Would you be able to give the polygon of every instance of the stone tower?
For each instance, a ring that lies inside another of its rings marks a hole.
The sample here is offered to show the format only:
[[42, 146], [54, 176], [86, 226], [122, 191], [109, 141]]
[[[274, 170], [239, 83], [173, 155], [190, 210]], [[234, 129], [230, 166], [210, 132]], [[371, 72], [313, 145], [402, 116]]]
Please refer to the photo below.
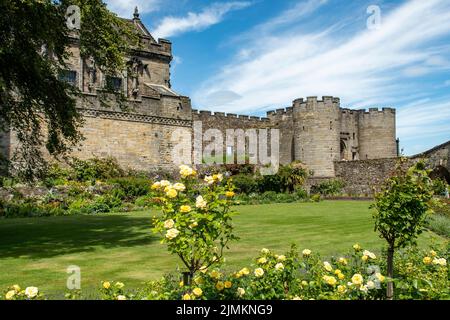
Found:
[[314, 97], [308, 97], [305, 102], [302, 98], [294, 101], [293, 120], [294, 141], [295, 151], [294, 158], [304, 163], [314, 172], [314, 176], [319, 177], [330, 177], [334, 176], [334, 161], [339, 161], [340, 149], [340, 116], [339, 99], [331, 97], [323, 97], [322, 101]]

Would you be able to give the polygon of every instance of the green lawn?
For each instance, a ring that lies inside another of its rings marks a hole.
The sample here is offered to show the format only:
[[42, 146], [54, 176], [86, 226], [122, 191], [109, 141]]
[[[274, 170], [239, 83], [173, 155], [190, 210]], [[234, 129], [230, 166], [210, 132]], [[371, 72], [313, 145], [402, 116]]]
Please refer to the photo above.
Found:
[[[70, 264], [81, 267], [82, 287], [83, 291], [90, 291], [103, 280], [120, 280], [130, 287], [138, 286], [146, 280], [155, 279], [167, 272], [176, 270], [177, 265], [181, 266], [176, 258], [169, 256], [157, 237], [151, 233], [150, 217], [153, 213], [148, 211], [123, 214], [110, 214], [91, 216], [78, 216], [0, 220], [0, 291], [13, 284], [38, 286], [46, 293], [52, 295], [66, 291], [66, 269]], [[242, 239], [232, 244], [231, 250], [226, 255], [228, 267], [236, 268], [248, 265], [262, 247], [267, 247], [280, 253], [289, 249], [291, 243], [297, 244], [300, 249], [307, 248], [329, 255], [346, 251], [356, 242], [374, 251], [381, 250], [382, 242], [373, 231], [373, 222], [368, 207], [371, 202], [359, 201], [327, 201], [319, 203], [302, 203], [244, 206], [236, 207], [240, 214], [235, 218], [236, 234]], [[434, 237], [443, 242], [439, 237], [427, 233], [422, 236], [419, 243], [424, 246]]]

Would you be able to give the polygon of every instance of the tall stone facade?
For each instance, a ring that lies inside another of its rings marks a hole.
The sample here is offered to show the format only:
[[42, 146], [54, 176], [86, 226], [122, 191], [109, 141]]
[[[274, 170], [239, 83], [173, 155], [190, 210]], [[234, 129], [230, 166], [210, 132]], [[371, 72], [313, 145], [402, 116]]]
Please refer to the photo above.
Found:
[[[141, 170], [151, 170], [157, 168], [171, 168], [181, 160], [173, 158], [174, 149], [183, 143], [183, 148], [192, 151], [183, 156], [182, 162], [190, 163], [194, 141], [203, 137], [194, 134], [194, 123], [201, 122], [203, 131], [213, 128], [223, 133], [225, 138], [227, 129], [280, 129], [280, 163], [285, 164], [297, 160], [302, 161], [319, 177], [335, 177], [334, 161], [397, 157], [395, 125], [395, 110], [391, 108], [362, 110], [342, 109], [338, 98], [331, 97], [298, 99], [289, 107], [268, 112], [266, 117], [253, 117], [215, 112], [192, 110], [190, 99], [177, 93], [170, 86], [170, 64], [172, 60], [172, 43], [163, 39], [155, 40], [143, 24], [136, 11], [133, 19], [127, 21], [136, 28], [142, 46], [133, 50], [127, 58], [128, 69], [117, 75], [104, 74], [92, 60], [81, 57], [77, 37], [73, 38], [68, 70], [63, 78], [80, 89], [84, 95], [77, 101], [79, 110], [84, 116], [85, 122], [81, 130], [85, 140], [73, 150], [72, 155], [81, 159], [111, 156], [117, 158], [121, 165]], [[126, 111], [118, 106], [114, 100], [100, 102], [99, 98], [105, 86], [113, 87], [127, 96]], [[13, 131], [1, 135], [0, 146], [3, 154], [10, 158], [17, 144]], [[223, 155], [236, 152], [235, 139], [223, 140]], [[181, 132], [182, 139], [173, 140], [173, 132]]]

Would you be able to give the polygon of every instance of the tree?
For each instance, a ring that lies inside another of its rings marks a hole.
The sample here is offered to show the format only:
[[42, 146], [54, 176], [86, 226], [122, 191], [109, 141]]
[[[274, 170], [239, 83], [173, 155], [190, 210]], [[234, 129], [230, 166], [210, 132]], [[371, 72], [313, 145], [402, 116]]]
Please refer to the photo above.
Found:
[[[44, 147], [55, 157], [63, 155], [82, 138], [78, 129], [82, 123], [82, 119], [76, 107], [75, 97], [80, 94], [76, 88], [61, 80], [59, 76], [66, 67], [66, 61], [69, 56], [68, 47], [74, 36], [79, 42], [82, 57], [92, 57], [100, 68], [106, 72], [114, 73], [125, 68], [125, 54], [135, 43], [136, 39], [127, 23], [109, 11], [101, 0], [39, 0], [10, 0], [0, 2], [0, 132], [8, 131], [12, 127], [16, 133], [19, 143], [19, 148], [13, 158], [14, 162], [20, 165], [20, 171], [25, 179], [31, 179], [40, 173], [45, 166], [43, 151]], [[67, 24], [67, 10], [70, 5], [76, 5], [80, 10], [80, 30], [70, 30]]]
[[418, 235], [422, 233], [425, 225], [427, 215], [433, 211], [431, 210], [433, 195], [432, 184], [431, 180], [428, 176], [429, 170], [426, 170], [424, 162], [418, 162], [413, 166], [406, 169], [406, 159], [401, 158], [396, 167], [394, 175], [388, 179], [382, 187], [380, 192], [375, 195], [375, 204], [370, 207], [377, 209], [373, 215], [375, 222], [375, 231], [379, 232], [381, 238], [385, 239], [388, 245], [387, 258], [387, 275], [389, 279], [387, 286], [387, 295], [388, 299], [392, 299], [394, 294], [394, 286], [392, 281], [394, 274], [394, 254], [396, 249], [405, 247], [408, 245], [415, 245]]

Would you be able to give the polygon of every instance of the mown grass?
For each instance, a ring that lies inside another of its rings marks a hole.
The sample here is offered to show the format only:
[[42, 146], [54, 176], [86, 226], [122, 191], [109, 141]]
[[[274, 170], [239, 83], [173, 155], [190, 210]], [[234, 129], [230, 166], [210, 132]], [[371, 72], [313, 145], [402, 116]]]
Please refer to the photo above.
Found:
[[[0, 291], [15, 283], [25, 286], [34, 285], [54, 297], [60, 297], [66, 291], [67, 267], [74, 264], [81, 268], [82, 291], [92, 291], [99, 287], [101, 280], [120, 280], [130, 287], [137, 287], [146, 281], [159, 278], [165, 273], [174, 271], [181, 265], [177, 259], [166, 252], [165, 247], [159, 243], [159, 238], [151, 233], [151, 216], [157, 212], [142, 212], [81, 216], [15, 219], [0, 220]], [[228, 268], [239, 268], [249, 264], [262, 247], [266, 247], [279, 252], [287, 251], [292, 243], [297, 244], [300, 249], [307, 248], [317, 251], [324, 255], [330, 255], [345, 252], [356, 242], [374, 251], [380, 251], [384, 242], [373, 232], [373, 223], [369, 209], [370, 201], [325, 201], [318, 203], [300, 203], [240, 206], [236, 207], [240, 214], [235, 217], [236, 234], [242, 239], [231, 244], [231, 249], [226, 255]], [[419, 244], [423, 246], [428, 245], [435, 236], [440, 243], [444, 239], [429, 232], [421, 236]]]

